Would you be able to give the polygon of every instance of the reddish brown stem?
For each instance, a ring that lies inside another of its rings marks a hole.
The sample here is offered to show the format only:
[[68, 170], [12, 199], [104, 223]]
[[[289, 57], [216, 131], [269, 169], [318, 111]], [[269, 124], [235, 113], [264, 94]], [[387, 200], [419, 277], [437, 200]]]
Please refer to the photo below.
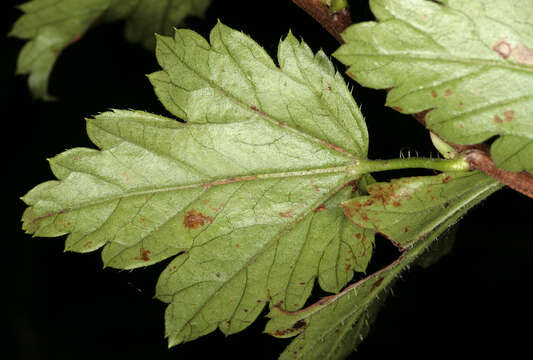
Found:
[[533, 175], [524, 171], [522, 172], [509, 172], [496, 167], [489, 155], [483, 151], [473, 149], [466, 151], [466, 157], [472, 169], [480, 170], [498, 180], [502, 183], [523, 194], [533, 199]]
[[344, 43], [344, 42], [340, 34], [351, 24], [350, 10], [346, 8], [331, 14], [330, 15], [328, 6], [323, 3], [319, 0], [292, 0], [294, 3], [305, 11], [312, 17], [325, 29], [340, 43]]

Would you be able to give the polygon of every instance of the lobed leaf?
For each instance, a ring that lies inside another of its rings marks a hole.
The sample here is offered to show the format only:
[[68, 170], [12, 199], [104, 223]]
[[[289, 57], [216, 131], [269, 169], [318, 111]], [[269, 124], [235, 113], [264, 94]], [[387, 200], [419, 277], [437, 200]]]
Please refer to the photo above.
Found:
[[[305, 44], [297, 42], [290, 34], [280, 45], [282, 70], [277, 69], [259, 46], [242, 34], [218, 24], [211, 33], [211, 46], [190, 30], [177, 30], [175, 39], [160, 37], [158, 41], [158, 57], [165, 70], [151, 76], [151, 80], [168, 78], [166, 94], [184, 107], [185, 123], [144, 112], [117, 110], [100, 114], [86, 123], [90, 139], [102, 150], [79, 148], [69, 150], [50, 160], [52, 170], [59, 180], [41, 183], [22, 198], [29, 206], [23, 216], [23, 229], [37, 236], [56, 236], [68, 234], [65, 250], [84, 252], [103, 248], [102, 257], [106, 266], [128, 269], [149, 265], [176, 255], [161, 275], [156, 288], [156, 297], [169, 304], [166, 313], [166, 332], [170, 346], [202, 336], [219, 327], [227, 335], [248, 327], [269, 301], [287, 310], [296, 310], [303, 306], [317, 277], [326, 290], [335, 291], [345, 285], [355, 271], [364, 271], [372, 250], [373, 233], [347, 221], [340, 203], [352, 197], [354, 181], [360, 177], [357, 162], [366, 152], [366, 129], [361, 115], [341, 78], [323, 54], [313, 55]], [[299, 105], [288, 104], [279, 112], [270, 102], [280, 105], [282, 96], [297, 97], [285, 88], [308, 95], [306, 106], [321, 124], [311, 122]], [[223, 72], [233, 72], [232, 58], [249, 65], [248, 77], [231, 79]], [[181, 54], [175, 49], [181, 41], [202, 46], [187, 46]], [[289, 117], [290, 111], [301, 112], [299, 117]], [[258, 93], [241, 91], [252, 86]], [[227, 52], [218, 51], [222, 41]], [[306, 73], [298, 66], [301, 62], [306, 66]], [[340, 124], [354, 132], [350, 136]], [[352, 144], [356, 139], [363, 139], [362, 143]], [[182, 59], [195, 59], [188, 64]]]
[[495, 136], [501, 136], [491, 145], [491, 155], [498, 166], [511, 171], [533, 170], [533, 123], [530, 118], [533, 111], [533, 7], [530, 0], [505, 1], [459, 0], [431, 1], [427, 0], [370, 0], [371, 8], [379, 22], [367, 22], [350, 26], [343, 35], [346, 42], [333, 55], [349, 67], [348, 74], [364, 86], [389, 90], [386, 105], [408, 114], [429, 110], [425, 117], [427, 127], [447, 141], [458, 144], [476, 144]]
[[48, 94], [48, 81], [53, 66], [57, 58], [63, 49], [80, 39], [89, 28], [98, 22], [126, 19], [125, 37], [130, 41], [142, 43], [146, 48], [153, 49], [155, 45], [154, 33], [170, 34], [174, 26], [180, 25], [187, 16], [202, 16], [212, 0], [58, 0], [34, 0], [23, 4], [19, 7], [24, 13], [13, 26], [10, 35], [29, 40], [20, 52], [17, 64], [17, 74], [29, 74], [28, 83], [33, 95], [38, 98], [49, 100], [54, 98]]
[[464, 211], [466, 207], [471, 206], [485, 198], [479, 195], [486, 193], [486, 187], [493, 182], [491, 178], [479, 172], [470, 172], [468, 173], [444, 173], [434, 176], [418, 177], [395, 179], [387, 183], [374, 183], [367, 187], [369, 195], [348, 200], [342, 204], [346, 215], [356, 224], [362, 227], [375, 230], [388, 238], [401, 249], [405, 249], [426, 236], [448, 218]]
[[[461, 196], [463, 200], [461, 209], [455, 209], [451, 206], [444, 209], [442, 213], [434, 213], [424, 220], [434, 224], [431, 228], [407, 248], [397, 260], [383, 269], [349, 286], [340, 293], [326, 297], [316, 303], [298, 311], [290, 312], [278, 307], [272, 308], [268, 316], [272, 319], [267, 323], [265, 332], [277, 337], [296, 337], [281, 355], [280, 359], [329, 359], [333, 360], [346, 358], [364, 338], [380, 306], [378, 295], [394, 281], [400, 273], [416, 260], [448, 227], [452, 225], [473, 206], [500, 188], [501, 184], [482, 173], [464, 175], [470, 180], [462, 185], [471, 191], [475, 191], [475, 196]], [[446, 193], [457, 186], [452, 183], [461, 181], [459, 177], [452, 181], [445, 183], [440, 191]], [[369, 186], [369, 192], [373, 193], [372, 186], [382, 186], [378, 183]], [[419, 181], [415, 178], [409, 181]], [[413, 198], [417, 197], [415, 192]]]

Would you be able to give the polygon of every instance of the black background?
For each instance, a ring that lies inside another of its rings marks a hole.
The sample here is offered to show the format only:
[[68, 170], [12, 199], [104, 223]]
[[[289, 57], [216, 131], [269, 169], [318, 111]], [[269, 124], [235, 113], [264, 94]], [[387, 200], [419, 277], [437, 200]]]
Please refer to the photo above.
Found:
[[[155, 281], [166, 263], [132, 271], [103, 270], [99, 252], [88, 254], [63, 253], [63, 239], [33, 238], [20, 230], [20, 217], [25, 206], [18, 198], [38, 183], [52, 179], [46, 159], [69, 148], [83, 146], [93, 147], [86, 136], [84, 118], [110, 108], [131, 108], [169, 115], [156, 98], [145, 75], [159, 69], [154, 56], [140, 46], [126, 43], [122, 35], [122, 22], [96, 27], [62, 53], [51, 75], [50, 92], [59, 98], [56, 102], [33, 101], [24, 77], [14, 75], [17, 55], [24, 41], [2, 36], [0, 48], [0, 107], [2, 124], [4, 183], [2, 260], [3, 268], [2, 298], [7, 302], [3, 353], [14, 359], [187, 359], [192, 358], [275, 359], [288, 343], [262, 334], [266, 319], [262, 316], [244, 332], [226, 338], [218, 331], [192, 342], [167, 350], [163, 325], [164, 304], [153, 298]], [[505, 188], [471, 211], [460, 223], [453, 252], [427, 270], [413, 267], [396, 283], [367, 339], [350, 358], [357, 359], [391, 356], [419, 358], [436, 355], [481, 356], [503, 352], [510, 356], [530, 352], [532, 310], [529, 292], [533, 254], [531, 230], [532, 200]], [[296, 36], [304, 38], [315, 52], [322, 47], [329, 55], [339, 46], [319, 25], [289, 1], [216, 1], [203, 20], [192, 20], [189, 26], [205, 36], [218, 19], [250, 35], [274, 56], [280, 39], [291, 29]], [[432, 151], [427, 133], [415, 120], [384, 107], [385, 92], [365, 89], [348, 80], [367, 120], [371, 139], [370, 158], [392, 158], [408, 150], [427, 156]], [[385, 240], [379, 237], [369, 271], [375, 271], [395, 258], [398, 252]], [[0, 23], [6, 35], [20, 12], [11, 6], [22, 1], [10, 1], [2, 12], [7, 17]], [[373, 19], [365, 1], [354, 1], [352, 13], [355, 22]], [[381, 180], [407, 173], [397, 173], [376, 176]], [[316, 290], [314, 299], [324, 295]], [[344, 67], [334, 60], [341, 72]]]

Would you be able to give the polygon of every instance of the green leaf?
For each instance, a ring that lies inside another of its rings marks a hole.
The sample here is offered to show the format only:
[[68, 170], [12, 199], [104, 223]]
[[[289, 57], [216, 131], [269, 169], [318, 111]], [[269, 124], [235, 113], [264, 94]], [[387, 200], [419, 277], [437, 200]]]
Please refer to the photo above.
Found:
[[405, 249], [426, 236], [448, 218], [464, 211], [466, 207], [472, 206], [483, 199], [487, 186], [494, 185], [494, 180], [480, 172], [471, 172], [469, 173], [445, 173], [435, 176], [418, 177], [395, 179], [387, 183], [375, 183], [368, 186], [369, 196], [359, 197], [347, 201], [343, 203], [345, 214], [357, 225], [377, 231], [387, 237], [398, 247]]
[[[463, 183], [464, 187], [476, 192], [476, 196], [462, 196], [462, 207], [455, 210], [451, 205], [439, 213], [424, 219], [434, 226], [409, 248], [405, 250], [399, 258], [387, 267], [349, 286], [340, 293], [326, 297], [317, 302], [299, 311], [289, 312], [278, 307], [272, 308], [268, 316], [272, 319], [267, 323], [265, 332], [277, 337], [288, 337], [297, 336], [281, 355], [280, 359], [328, 359], [333, 360], [346, 358], [362, 340], [380, 307], [379, 294], [393, 282], [401, 272], [409, 267], [448, 227], [452, 225], [474, 205], [503, 186], [483, 173], [475, 173], [465, 175], [470, 181]], [[443, 185], [440, 189], [445, 194], [447, 188], [455, 188], [454, 184], [460, 177]], [[423, 190], [412, 194], [412, 200], [423, 193]], [[383, 185], [378, 183], [369, 186], [369, 192], [373, 194], [372, 187]], [[416, 178], [411, 180], [417, 182]]]
[[533, 107], [533, 7], [530, 0], [505, 1], [457, 0], [436, 1], [418, 0], [370, 0], [371, 8], [379, 22], [367, 22], [350, 26], [343, 35], [346, 42], [333, 55], [349, 67], [348, 74], [364, 86], [389, 90], [386, 104], [404, 113], [415, 113], [430, 109], [425, 118], [427, 127], [445, 140], [457, 144], [474, 144], [482, 142], [496, 135], [500, 135], [491, 148], [492, 156], [498, 166], [511, 171], [533, 171], [533, 123], [531, 119]]
[[306, 44], [297, 40], [291, 33], [279, 44], [278, 53], [279, 69], [264, 50], [250, 38], [219, 23], [210, 34], [210, 44], [198, 34], [188, 30], [177, 31], [174, 38], [159, 37], [156, 54], [163, 71], [153, 73], [149, 77], [160, 100], [171, 113], [188, 121], [198, 123], [213, 122], [224, 123], [238, 117], [260, 116], [274, 124], [286, 126], [297, 132], [302, 132], [327, 142], [331, 148], [349, 152], [360, 157], [366, 157], [368, 149], [368, 135], [363, 118], [340, 74], [336, 72], [332, 64], [321, 50], [315, 56]]
[[[243, 34], [218, 24], [211, 33], [211, 49], [203, 39], [189, 30], [177, 30], [175, 39], [159, 37], [158, 56], [165, 69], [155, 75], [159, 79], [168, 76], [168, 95], [184, 108], [185, 123], [139, 111], [114, 111], [101, 114], [87, 121], [88, 135], [101, 151], [83, 148], [69, 150], [50, 160], [51, 167], [58, 180], [41, 183], [22, 198], [30, 206], [23, 215], [23, 229], [37, 236], [59, 236], [67, 233], [66, 250], [85, 252], [103, 247], [102, 256], [106, 266], [128, 269], [149, 265], [178, 254], [165, 269], [158, 282], [156, 296], [169, 304], [166, 313], [166, 332], [170, 346], [207, 334], [218, 327], [227, 335], [242, 330], [257, 317], [268, 301], [288, 310], [296, 310], [303, 306], [317, 277], [324, 288], [334, 291], [344, 286], [355, 271], [364, 271], [372, 249], [373, 232], [362, 229], [346, 220], [340, 203], [353, 196], [353, 181], [361, 177], [356, 161], [366, 154], [366, 143], [350, 143], [356, 139], [367, 139], [363, 119], [346, 86], [323, 53], [313, 56], [308, 47], [290, 35], [280, 43], [280, 71], [259, 46]], [[246, 77], [236, 76], [237, 64], [248, 65]], [[181, 54], [175, 47], [182, 43], [202, 45], [186, 47]], [[288, 102], [299, 98], [294, 92], [307, 97], [294, 104]], [[217, 50], [223, 44], [226, 52]], [[184, 72], [178, 75], [180, 65]]]
[[23, 4], [19, 7], [25, 14], [19, 18], [14, 25], [10, 35], [29, 40], [23, 48], [19, 56], [17, 66], [17, 74], [29, 74], [28, 83], [33, 95], [37, 98], [48, 100], [54, 99], [47, 92], [50, 73], [55, 62], [61, 51], [69, 45], [79, 40], [92, 25], [100, 22], [126, 19], [126, 37], [129, 41], [141, 43], [149, 49], [153, 49], [155, 45], [154, 33], [171, 34], [173, 26], [180, 25], [187, 16], [201, 16], [212, 0], [59, 0], [34, 0]]

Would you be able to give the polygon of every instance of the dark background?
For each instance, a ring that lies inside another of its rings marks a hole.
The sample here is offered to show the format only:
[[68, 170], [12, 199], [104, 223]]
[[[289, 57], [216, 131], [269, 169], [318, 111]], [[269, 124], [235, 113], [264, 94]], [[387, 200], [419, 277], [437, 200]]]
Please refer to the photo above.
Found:
[[[77, 43], [65, 49], [51, 74], [50, 91], [59, 101], [48, 103], [32, 100], [24, 77], [14, 75], [17, 55], [24, 41], [3, 36], [0, 40], [0, 107], [2, 123], [4, 181], [3, 226], [3, 299], [7, 301], [3, 353], [10, 359], [186, 359], [192, 358], [275, 359], [289, 342], [261, 334], [267, 319], [261, 317], [244, 332], [226, 338], [218, 331], [192, 342], [167, 350], [163, 325], [164, 304], [153, 298], [156, 279], [166, 263], [132, 271], [103, 270], [99, 252], [88, 254], [63, 253], [63, 239], [30, 237], [20, 230], [20, 217], [25, 206], [18, 198], [38, 183], [52, 179], [46, 159], [69, 148], [83, 146], [92, 147], [85, 133], [84, 117], [112, 108], [129, 108], [168, 114], [157, 100], [145, 75], [159, 69], [154, 55], [139, 46], [126, 43], [122, 35], [122, 22], [93, 28]], [[505, 188], [471, 211], [460, 223], [453, 252], [427, 270], [413, 267], [394, 285], [370, 334], [351, 359], [390, 356], [420, 358], [436, 355], [480, 356], [504, 352], [509, 356], [530, 352], [532, 310], [529, 292], [531, 282], [533, 253], [531, 230], [532, 200]], [[249, 34], [273, 56], [280, 38], [291, 28], [297, 37], [303, 37], [315, 52], [322, 47], [329, 55], [339, 46], [319, 25], [289, 1], [218, 1], [210, 7], [205, 20], [192, 20], [189, 26], [205, 36], [219, 18], [229, 26]], [[415, 120], [384, 107], [385, 92], [365, 89], [348, 80], [367, 120], [371, 139], [370, 158], [390, 158], [410, 150], [426, 157], [432, 150], [427, 133]], [[375, 271], [394, 259], [398, 252], [385, 240], [379, 237], [369, 271]], [[7, 1], [1, 33], [6, 34], [21, 13], [12, 6], [23, 1]], [[354, 1], [352, 13], [355, 22], [372, 19], [366, 1]], [[376, 176], [381, 180], [406, 173], [398, 173]], [[325, 295], [316, 290], [315, 298]], [[344, 67], [334, 60], [341, 72]]]

